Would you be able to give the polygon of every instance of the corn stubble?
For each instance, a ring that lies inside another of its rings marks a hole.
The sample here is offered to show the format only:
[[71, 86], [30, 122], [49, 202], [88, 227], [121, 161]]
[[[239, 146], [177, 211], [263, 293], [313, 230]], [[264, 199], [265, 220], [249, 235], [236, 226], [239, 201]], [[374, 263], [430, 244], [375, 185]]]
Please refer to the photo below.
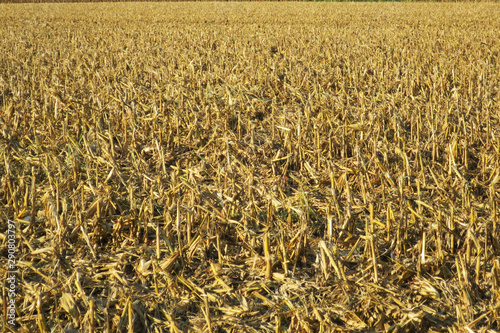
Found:
[[[318, 332], [355, 330], [456, 332], [499, 328], [500, 276], [498, 225], [500, 192], [499, 49], [499, 4], [279, 4], [267, 3], [119, 4], [1, 6], [0, 68], [1, 131], [0, 142], [0, 213], [3, 220], [15, 217], [18, 228], [18, 305], [20, 331], [157, 332]], [[2, 233], [1, 271], [6, 271], [6, 233]]]

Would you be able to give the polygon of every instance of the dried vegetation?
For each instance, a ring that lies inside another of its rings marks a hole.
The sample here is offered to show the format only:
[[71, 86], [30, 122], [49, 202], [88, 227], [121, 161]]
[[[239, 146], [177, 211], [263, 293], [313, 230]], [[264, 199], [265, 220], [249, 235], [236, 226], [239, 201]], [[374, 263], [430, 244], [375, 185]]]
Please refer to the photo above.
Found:
[[[18, 266], [20, 278], [17, 301], [20, 331], [64, 332], [234, 332], [423, 331], [446, 332], [498, 330], [500, 323], [500, 274], [498, 228], [500, 188], [499, 50], [500, 23], [499, 4], [358, 4], [249, 3], [135, 4], [102, 4], [0, 5], [0, 129], [0, 215], [4, 222], [15, 217], [18, 228]], [[6, 270], [5, 234], [1, 234], [1, 272]]]

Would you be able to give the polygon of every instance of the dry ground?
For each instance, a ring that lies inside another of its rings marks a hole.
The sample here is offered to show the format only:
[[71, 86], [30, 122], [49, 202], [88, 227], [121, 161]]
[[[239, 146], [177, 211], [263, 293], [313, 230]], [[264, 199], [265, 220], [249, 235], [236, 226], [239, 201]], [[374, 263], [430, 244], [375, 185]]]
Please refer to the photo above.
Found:
[[[498, 224], [500, 197], [500, 138], [499, 97], [500, 5], [496, 3], [460, 4], [208, 3], [117, 3], [109, 4], [58, 4], [0, 5], [0, 242], [0, 275], [4, 284], [7, 268], [7, 219], [14, 219], [17, 230], [17, 321], [21, 332], [325, 332], [334, 331], [445, 332], [498, 330], [500, 325], [500, 251]], [[8, 300], [4, 286], [2, 308]], [[6, 331], [14, 328], [1, 319]]]

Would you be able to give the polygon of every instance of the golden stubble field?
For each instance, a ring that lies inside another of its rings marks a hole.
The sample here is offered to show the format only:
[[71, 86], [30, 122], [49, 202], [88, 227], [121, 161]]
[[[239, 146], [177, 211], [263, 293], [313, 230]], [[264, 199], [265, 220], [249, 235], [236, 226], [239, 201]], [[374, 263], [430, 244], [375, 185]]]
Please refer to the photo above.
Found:
[[7, 307], [7, 219], [16, 221], [16, 328], [2, 316], [3, 331], [37, 332], [305, 332], [357, 331], [422, 332], [497, 331], [500, 327], [499, 207], [500, 203], [500, 42], [500, 5], [496, 3], [429, 4], [391, 3], [130, 3], [86, 4], [0, 5], [0, 182], [2, 314]]

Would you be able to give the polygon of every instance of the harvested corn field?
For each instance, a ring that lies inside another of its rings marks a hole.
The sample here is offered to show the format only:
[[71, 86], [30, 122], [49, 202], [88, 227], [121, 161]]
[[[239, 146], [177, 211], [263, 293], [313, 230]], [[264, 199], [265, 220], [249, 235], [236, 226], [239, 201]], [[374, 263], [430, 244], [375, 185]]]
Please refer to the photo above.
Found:
[[2, 281], [2, 323], [4, 331], [35, 332], [433, 332], [498, 331], [500, 327], [500, 245], [499, 240], [500, 170], [500, 38], [500, 7], [499, 3], [455, 4], [208, 3], [0, 4], [0, 203], [0, 274]]

